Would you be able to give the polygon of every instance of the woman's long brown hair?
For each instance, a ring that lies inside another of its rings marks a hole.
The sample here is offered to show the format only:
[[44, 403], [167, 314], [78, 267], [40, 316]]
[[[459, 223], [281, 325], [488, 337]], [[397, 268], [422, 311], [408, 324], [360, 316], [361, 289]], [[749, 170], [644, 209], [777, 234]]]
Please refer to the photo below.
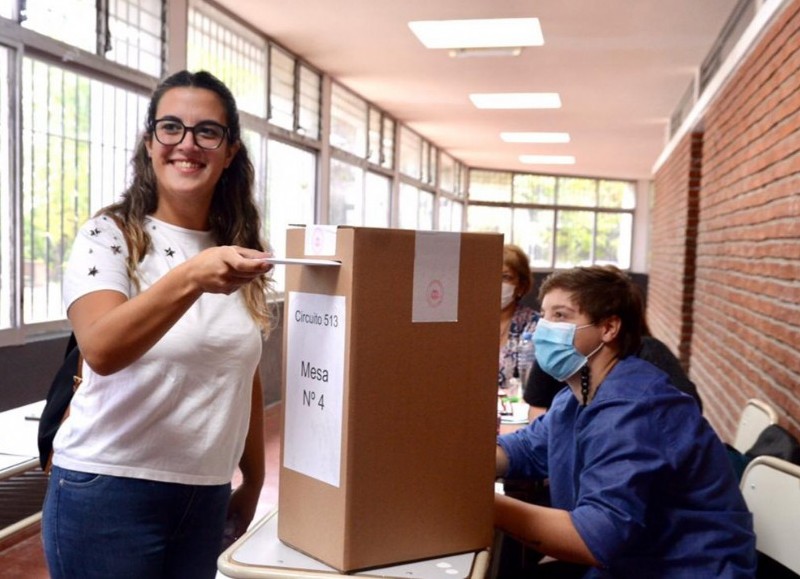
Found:
[[[160, 100], [167, 91], [179, 87], [191, 87], [209, 90], [217, 94], [225, 110], [228, 129], [228, 143], [239, 143], [239, 150], [216, 184], [209, 213], [209, 227], [216, 245], [235, 245], [264, 251], [266, 245], [261, 236], [261, 220], [253, 195], [254, 169], [245, 145], [240, 140], [241, 131], [238, 110], [232, 92], [218, 79], [206, 71], [190, 72], [185, 70], [174, 74], [162, 81], [153, 93], [148, 108], [145, 130], [138, 142], [132, 159], [133, 181], [118, 202], [101, 209], [98, 213], [112, 216], [122, 228], [127, 238], [129, 248], [128, 273], [138, 289], [137, 267], [151, 247], [151, 239], [144, 227], [145, 218], [156, 211], [158, 204], [157, 182], [146, 147], [148, 140], [152, 138], [156, 113]], [[246, 285], [241, 290], [249, 313], [265, 334], [274, 326], [274, 308], [270, 306], [271, 280], [263, 275]]]

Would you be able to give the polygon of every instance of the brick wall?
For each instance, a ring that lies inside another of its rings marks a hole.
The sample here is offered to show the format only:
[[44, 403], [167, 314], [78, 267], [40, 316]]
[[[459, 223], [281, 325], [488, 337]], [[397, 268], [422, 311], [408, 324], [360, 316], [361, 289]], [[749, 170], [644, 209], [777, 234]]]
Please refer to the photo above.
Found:
[[[782, 12], [715, 101], [711, 103], [703, 120], [704, 134], [687, 137], [688, 143], [678, 147], [656, 176], [653, 222], [653, 251], [650, 280], [650, 319], [656, 321], [654, 333], [669, 340], [675, 351], [688, 345], [689, 372], [703, 396], [706, 416], [724, 440], [732, 440], [741, 408], [749, 397], [767, 400], [779, 410], [782, 424], [800, 437], [800, 0], [795, 0]], [[691, 149], [699, 137], [702, 141], [702, 173], [697, 210], [696, 268], [687, 257], [680, 261], [681, 243], [691, 245], [691, 236], [680, 242], [671, 239], [691, 233], [691, 175], [693, 171]], [[676, 286], [680, 274], [694, 282], [694, 293]], [[674, 216], [673, 210], [689, 215], [684, 223]]]
[[685, 369], [690, 369], [690, 350], [692, 333], [691, 312], [694, 283], [697, 228], [697, 210], [700, 185], [702, 158], [702, 133], [693, 133], [684, 138], [675, 149], [671, 157], [661, 168], [655, 177], [655, 189], [653, 202], [651, 238], [651, 263], [648, 296], [648, 321], [652, 332], [675, 352]]

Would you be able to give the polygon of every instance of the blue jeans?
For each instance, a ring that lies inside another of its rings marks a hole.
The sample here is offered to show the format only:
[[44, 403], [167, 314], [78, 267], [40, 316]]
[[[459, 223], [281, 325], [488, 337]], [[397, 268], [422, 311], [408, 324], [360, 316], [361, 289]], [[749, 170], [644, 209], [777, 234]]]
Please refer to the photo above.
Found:
[[68, 470], [53, 466], [43, 510], [42, 535], [46, 559], [52, 579], [130, 578], [135, 579], [177, 578], [196, 579], [215, 577], [230, 493], [230, 485], [195, 486], [92, 474]]

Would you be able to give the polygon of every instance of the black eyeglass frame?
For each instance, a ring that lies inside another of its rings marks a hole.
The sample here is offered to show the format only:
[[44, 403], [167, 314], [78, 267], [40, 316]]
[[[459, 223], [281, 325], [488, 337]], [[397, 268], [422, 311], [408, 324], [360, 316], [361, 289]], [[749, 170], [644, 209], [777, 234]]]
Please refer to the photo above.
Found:
[[[222, 144], [226, 139], [230, 140], [230, 128], [215, 121], [203, 121], [192, 126], [186, 125], [180, 118], [168, 116], [153, 120], [151, 124], [150, 132], [159, 143], [165, 146], [176, 146], [183, 142], [188, 132], [191, 132], [195, 143], [200, 148], [206, 150], [216, 150], [220, 148]], [[173, 143], [165, 143], [158, 137], [157, 125], [165, 121], [177, 124], [183, 127], [183, 132], [179, 140]], [[202, 146], [198, 140], [196, 132], [198, 128], [208, 127], [209, 126], [221, 128], [223, 132], [217, 145], [213, 147]]]

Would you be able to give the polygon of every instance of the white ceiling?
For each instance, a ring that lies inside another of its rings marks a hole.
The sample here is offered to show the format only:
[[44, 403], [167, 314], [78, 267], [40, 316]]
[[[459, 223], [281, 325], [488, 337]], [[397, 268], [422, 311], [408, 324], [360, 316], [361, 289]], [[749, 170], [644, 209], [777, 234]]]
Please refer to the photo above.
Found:
[[[327, 73], [471, 167], [646, 180], [667, 141], [667, 122], [736, 4], [736, 0], [386, 0], [216, 0], [220, 4], [314, 66]], [[500, 18], [539, 17], [546, 44], [525, 49], [520, 57], [450, 58], [446, 52], [425, 49], [406, 25], [410, 20]], [[494, 111], [474, 109], [467, 95], [474, 92], [559, 92], [564, 106], [560, 110]], [[500, 131], [565, 131], [571, 134], [571, 143], [544, 145], [509, 144], [500, 141]], [[571, 166], [522, 165], [517, 158], [522, 154], [575, 155], [577, 163]]]

